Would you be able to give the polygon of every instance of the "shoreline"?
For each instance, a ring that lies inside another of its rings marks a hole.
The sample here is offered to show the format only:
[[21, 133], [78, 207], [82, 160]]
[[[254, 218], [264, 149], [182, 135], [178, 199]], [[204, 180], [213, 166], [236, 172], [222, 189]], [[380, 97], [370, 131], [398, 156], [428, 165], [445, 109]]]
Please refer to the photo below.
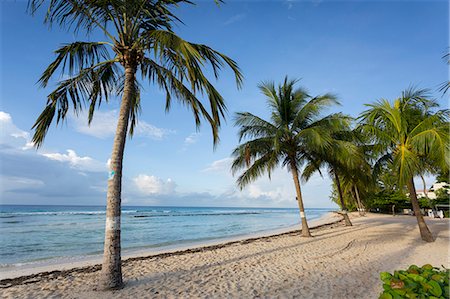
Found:
[[[181, 246], [171, 245], [156, 249], [132, 249], [124, 251], [122, 258], [122, 264], [125, 265], [130, 262], [134, 261], [167, 257], [211, 250], [225, 247], [240, 243], [244, 244], [263, 239], [286, 235], [297, 234], [302, 230], [297, 227], [301, 224], [296, 224], [284, 228], [274, 229], [243, 235], [233, 237], [216, 239], [204, 242], [202, 241], [185, 244]], [[49, 261], [33, 264], [31, 263], [20, 266], [0, 269], [0, 288], [5, 288], [24, 283], [31, 283], [42, 278], [65, 275], [72, 273], [86, 273], [95, 272], [101, 269], [102, 255], [95, 255], [91, 256], [83, 256], [74, 258], [70, 262]], [[316, 230], [326, 226], [331, 226], [340, 222], [344, 219], [337, 212], [328, 212], [319, 218], [311, 220], [309, 224], [310, 229]]]

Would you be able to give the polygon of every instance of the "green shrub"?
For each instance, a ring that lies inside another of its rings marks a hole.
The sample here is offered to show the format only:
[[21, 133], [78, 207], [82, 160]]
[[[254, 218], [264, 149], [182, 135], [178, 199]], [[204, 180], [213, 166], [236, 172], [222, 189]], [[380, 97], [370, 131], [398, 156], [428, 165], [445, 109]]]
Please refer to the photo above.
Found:
[[401, 270], [395, 271], [393, 275], [387, 272], [380, 273], [380, 277], [383, 282], [383, 287], [384, 291], [380, 294], [380, 299], [416, 298], [417, 299], [427, 298], [434, 299], [441, 299], [450, 298], [449, 287], [449, 280], [450, 270], [448, 269], [441, 270], [428, 264], [420, 268], [416, 265], [412, 265], [405, 271]]

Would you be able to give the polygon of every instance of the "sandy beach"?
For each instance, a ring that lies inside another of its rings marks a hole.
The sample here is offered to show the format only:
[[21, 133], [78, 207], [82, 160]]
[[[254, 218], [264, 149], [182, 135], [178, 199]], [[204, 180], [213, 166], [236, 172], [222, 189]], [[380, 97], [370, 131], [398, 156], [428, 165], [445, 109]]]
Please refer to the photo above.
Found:
[[376, 298], [381, 290], [379, 272], [404, 268], [412, 264], [422, 265], [428, 263], [437, 266], [450, 267], [449, 257], [450, 219], [425, 219], [436, 238], [434, 243], [425, 243], [420, 238], [415, 217], [408, 216], [396, 216], [372, 214], [362, 217], [352, 214], [353, 227], [345, 227], [342, 222], [326, 224], [337, 221], [336, 216], [314, 223], [319, 227], [313, 230], [314, 238], [301, 238], [298, 231], [294, 231], [270, 236], [257, 236], [250, 239], [236, 240], [195, 249], [130, 258], [124, 261], [123, 270], [126, 283], [124, 289], [108, 292], [95, 291], [99, 266], [94, 265], [70, 270], [48, 272], [10, 280], [2, 280], [0, 292], [2, 298], [167, 298], [180, 297], [199, 298]]

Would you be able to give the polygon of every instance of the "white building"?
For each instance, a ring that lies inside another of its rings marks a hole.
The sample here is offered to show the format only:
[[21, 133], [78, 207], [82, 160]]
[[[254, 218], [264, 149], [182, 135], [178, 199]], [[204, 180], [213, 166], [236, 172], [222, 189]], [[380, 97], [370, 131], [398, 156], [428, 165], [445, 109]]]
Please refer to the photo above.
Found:
[[[436, 191], [440, 189], [446, 189], [448, 194], [450, 194], [450, 184], [444, 182], [440, 182], [438, 183], [434, 183], [431, 188], [427, 191], [427, 194], [428, 198], [432, 200], [437, 198], [437, 196], [435, 192]], [[426, 197], [424, 190], [418, 190], [416, 191], [418, 199], [419, 198]]]

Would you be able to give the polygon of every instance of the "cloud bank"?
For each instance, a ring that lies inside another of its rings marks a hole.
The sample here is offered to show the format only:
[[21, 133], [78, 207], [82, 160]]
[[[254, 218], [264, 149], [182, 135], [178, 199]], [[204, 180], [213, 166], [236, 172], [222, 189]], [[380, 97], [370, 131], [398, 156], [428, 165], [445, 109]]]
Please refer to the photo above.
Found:
[[[112, 110], [108, 111], [99, 111], [95, 112], [94, 117], [90, 125], [88, 123], [87, 118], [88, 120], [87, 112], [80, 113], [77, 117], [73, 116], [71, 117], [71, 121], [75, 130], [78, 132], [95, 137], [103, 139], [114, 136], [117, 127], [118, 111], [116, 110]], [[144, 121], [139, 121], [135, 129], [135, 136], [146, 137], [155, 140], [160, 140], [170, 134], [175, 133], [171, 130], [157, 127]]]
[[[108, 169], [108, 161], [100, 161], [83, 153], [79, 153], [74, 149], [67, 149], [63, 152], [48, 151], [45, 147], [37, 151], [31, 148], [30, 133], [19, 128], [15, 125], [10, 114], [0, 111], [0, 154], [1, 164], [0, 181], [1, 203], [8, 204], [105, 205]], [[195, 174], [200, 180], [205, 176], [219, 182], [218, 187], [207, 192], [202, 190], [178, 191], [178, 187], [181, 182], [177, 182], [171, 178], [162, 178], [154, 173], [124, 174], [123, 181], [122, 203], [129, 205], [189, 206], [225, 206], [248, 207], [296, 207], [294, 188], [291, 175], [284, 169], [279, 169], [274, 172], [271, 180], [265, 176], [250, 184], [241, 190], [235, 184], [236, 177], [231, 176], [230, 169], [232, 159], [228, 157], [213, 161]], [[330, 182], [328, 178], [323, 179], [319, 176], [315, 176], [306, 184], [302, 184], [304, 200], [307, 207], [333, 206], [328, 199]], [[191, 135], [183, 139], [185, 143], [194, 144], [199, 135]], [[182, 190], [191, 190], [185, 186]], [[107, 128], [101, 124], [99, 128]]]

